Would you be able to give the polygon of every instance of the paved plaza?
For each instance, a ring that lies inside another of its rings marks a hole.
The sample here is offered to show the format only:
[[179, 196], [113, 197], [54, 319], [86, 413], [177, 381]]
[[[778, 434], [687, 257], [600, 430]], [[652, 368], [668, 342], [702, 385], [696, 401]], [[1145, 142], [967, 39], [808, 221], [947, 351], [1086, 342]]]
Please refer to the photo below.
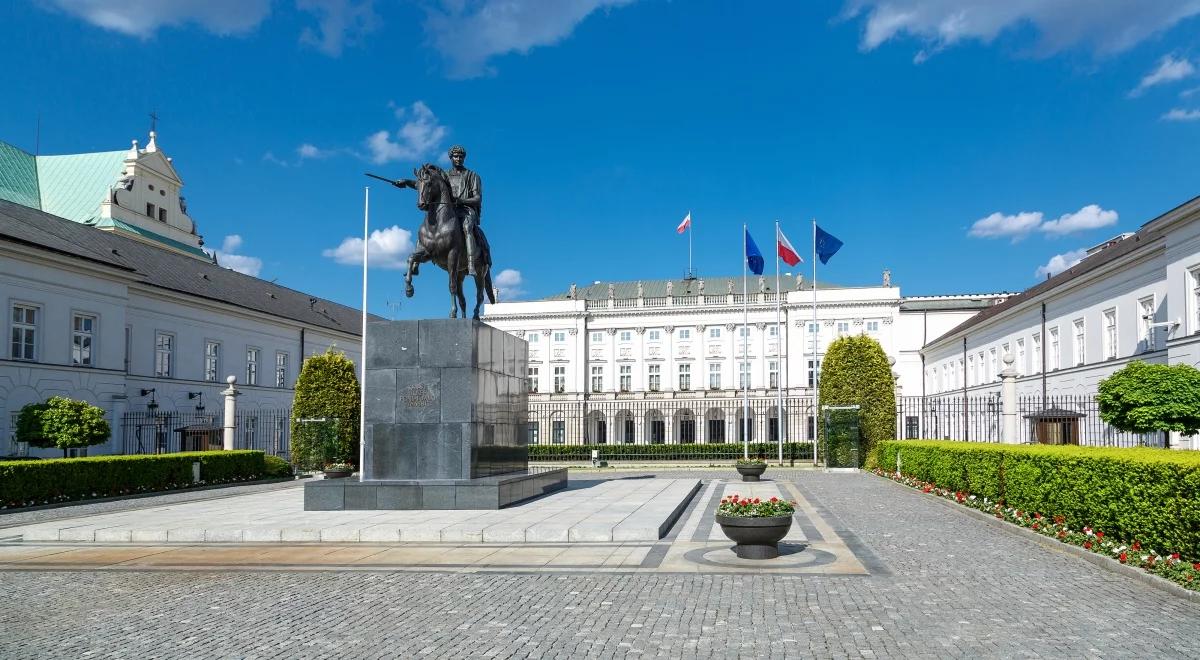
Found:
[[[572, 492], [591, 492], [599, 479], [635, 483], [642, 478], [700, 480], [700, 488], [665, 535], [656, 541], [575, 543], [236, 543], [170, 544], [39, 542], [14, 540], [13, 530], [24, 525], [87, 520], [94, 508], [154, 516], [156, 498], [0, 516], [0, 658], [90, 657], [766, 657], [1196, 657], [1200, 652], [1200, 606], [977, 519], [924, 495], [870, 475], [771, 469], [774, 480], [755, 485], [735, 483], [733, 470], [662, 470], [637, 473], [576, 472]], [[799, 502], [797, 519], [779, 560], [740, 566], [712, 523], [712, 511], [722, 495], [735, 491], [747, 495], [779, 493]], [[208, 504], [261, 496], [251, 487], [230, 496], [192, 494]], [[270, 488], [265, 493], [288, 498], [293, 488]]]

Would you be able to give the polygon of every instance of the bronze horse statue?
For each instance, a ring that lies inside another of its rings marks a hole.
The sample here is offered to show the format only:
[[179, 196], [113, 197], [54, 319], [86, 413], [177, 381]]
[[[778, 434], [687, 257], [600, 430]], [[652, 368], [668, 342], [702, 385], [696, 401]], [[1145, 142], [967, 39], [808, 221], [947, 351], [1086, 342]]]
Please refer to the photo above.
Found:
[[[405, 275], [405, 295], [411, 298], [414, 294], [413, 276], [419, 274], [419, 265], [430, 260], [448, 273], [452, 306], [450, 317], [457, 318], [460, 309], [466, 318], [467, 303], [461, 286], [468, 273], [467, 253], [462, 221], [454, 202], [449, 179], [445, 171], [433, 164], [428, 163], [414, 170], [418, 209], [427, 213], [419, 230], [417, 246], [407, 260], [407, 271]], [[490, 303], [496, 302], [492, 281], [490, 248], [481, 228], [475, 227], [478, 248], [474, 263], [475, 301], [472, 318], [479, 319], [485, 292]]]

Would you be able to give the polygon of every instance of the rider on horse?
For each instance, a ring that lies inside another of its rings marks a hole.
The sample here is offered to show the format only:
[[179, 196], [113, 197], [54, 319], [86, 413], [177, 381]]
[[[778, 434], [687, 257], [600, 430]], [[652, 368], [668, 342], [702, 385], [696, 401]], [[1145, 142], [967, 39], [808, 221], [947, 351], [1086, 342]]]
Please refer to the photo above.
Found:
[[[460, 145], [453, 145], [447, 153], [453, 165], [446, 173], [450, 183], [457, 214], [461, 219], [466, 244], [468, 275], [475, 275], [475, 258], [479, 250], [475, 230], [480, 220], [482, 196], [481, 179], [477, 173], [465, 167], [466, 149]], [[407, 179], [393, 181], [394, 186], [415, 188], [415, 181]]]

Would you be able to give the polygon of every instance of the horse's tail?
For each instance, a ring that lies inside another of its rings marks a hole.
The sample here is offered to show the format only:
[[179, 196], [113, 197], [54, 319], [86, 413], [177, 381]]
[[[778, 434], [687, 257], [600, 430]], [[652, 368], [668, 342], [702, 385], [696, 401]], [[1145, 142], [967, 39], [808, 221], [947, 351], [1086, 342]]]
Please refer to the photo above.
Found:
[[487, 269], [484, 282], [486, 294], [490, 304], [496, 304], [497, 302], [494, 289], [493, 288], [491, 268], [490, 265]]

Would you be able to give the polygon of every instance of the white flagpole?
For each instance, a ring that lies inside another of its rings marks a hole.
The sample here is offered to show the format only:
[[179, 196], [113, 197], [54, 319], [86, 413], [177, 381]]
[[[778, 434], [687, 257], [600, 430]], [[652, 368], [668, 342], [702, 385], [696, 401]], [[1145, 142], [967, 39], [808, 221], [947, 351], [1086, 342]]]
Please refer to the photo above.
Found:
[[813, 335], [812, 363], [813, 367], [813, 403], [814, 407], [813, 414], [814, 420], [813, 455], [813, 463], [814, 467], [818, 465], [817, 450], [817, 439], [819, 435], [820, 414], [819, 403], [819, 380], [820, 372], [818, 360], [818, 342], [819, 326], [817, 318], [817, 265], [816, 238], [817, 224], [814, 217], [812, 223], [813, 248], [812, 257], [813, 270], [812, 293], [812, 309], [814, 329]]
[[[748, 459], [748, 449], [750, 429], [749, 414], [749, 398], [748, 393], [749, 379], [745, 377], [745, 364], [748, 354], [748, 336], [744, 336], [742, 362], [738, 364], [738, 380], [744, 380], [744, 404], [742, 430], [743, 434], [744, 458]], [[748, 327], [748, 302], [747, 273], [748, 259], [747, 244], [748, 228], [744, 223], [742, 240], [743, 246], [743, 297], [744, 315], [743, 328]], [[745, 332], [743, 329], [738, 332]]]
[[780, 287], [780, 259], [779, 255], [780, 233], [780, 223], [776, 220], [776, 244], [775, 248], [776, 274], [775, 290], [776, 308], [776, 336], [777, 342], [776, 359], [777, 387], [778, 391], [777, 408], [777, 428], [776, 441], [778, 445], [778, 461], [782, 466], [783, 458], [783, 444], [785, 440], [785, 418], [784, 414], [782, 389], [784, 372], [783, 367], [782, 333], [780, 321], [781, 307], [780, 298], [782, 294]]
[[690, 279], [694, 273], [692, 263], [693, 265], [692, 236], [694, 219], [691, 218], [691, 210], [688, 211], [689, 222], [688, 226], [689, 246], [689, 263], [687, 275]]
[[360, 395], [359, 452], [358, 465], [360, 482], [365, 478], [364, 462], [365, 450], [365, 384], [367, 325], [368, 262], [369, 222], [369, 187], [364, 187], [364, 217], [362, 291], [362, 308], [360, 354]]

